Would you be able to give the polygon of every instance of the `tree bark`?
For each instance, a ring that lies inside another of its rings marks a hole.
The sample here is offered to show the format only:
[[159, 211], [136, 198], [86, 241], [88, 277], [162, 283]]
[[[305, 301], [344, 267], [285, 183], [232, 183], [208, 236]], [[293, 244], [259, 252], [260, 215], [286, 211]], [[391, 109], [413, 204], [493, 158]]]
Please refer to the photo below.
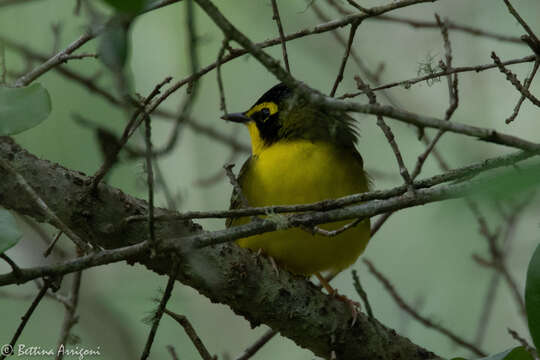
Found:
[[[214, 302], [226, 304], [236, 313], [243, 316], [254, 326], [264, 323], [319, 356], [329, 359], [333, 351], [339, 359], [428, 359], [437, 358], [435, 354], [413, 343], [377, 321], [360, 313], [355, 325], [351, 327], [351, 311], [345, 303], [331, 296], [325, 295], [309, 281], [282, 270], [276, 275], [268, 260], [233, 244], [223, 244], [197, 249], [186, 244], [176, 253], [158, 251], [154, 257], [150, 251], [129, 258], [128, 263], [139, 262], [151, 270], [160, 274], [168, 273], [172, 264], [172, 256], [178, 256], [180, 263], [178, 281], [194, 288]], [[10, 137], [0, 137], [0, 157], [11, 164], [57, 216], [82, 239], [97, 247], [116, 249], [148, 240], [147, 222], [123, 222], [126, 217], [146, 214], [147, 203], [104, 184], [99, 185], [97, 193], [90, 192], [90, 177], [48, 161], [40, 159], [18, 146]], [[22, 190], [15, 176], [0, 168], [0, 205], [43, 222], [49, 221]], [[188, 220], [173, 220], [156, 223], [156, 239], [178, 239], [204, 231], [201, 226]], [[169, 210], [155, 208], [155, 215], [172, 214]]]

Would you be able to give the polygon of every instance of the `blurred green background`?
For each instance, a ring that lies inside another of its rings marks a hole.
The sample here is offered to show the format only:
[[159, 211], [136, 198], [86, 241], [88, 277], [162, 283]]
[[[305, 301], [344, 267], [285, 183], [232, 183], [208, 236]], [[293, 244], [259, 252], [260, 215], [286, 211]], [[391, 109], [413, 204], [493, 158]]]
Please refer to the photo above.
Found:
[[[462, 199], [408, 209], [392, 216], [370, 243], [364, 255], [376, 264], [409, 303], [418, 305], [420, 312], [471, 341], [475, 337], [492, 271], [477, 265], [471, 258], [472, 253], [488, 255], [487, 241], [479, 234], [476, 221]], [[150, 328], [141, 321], [156, 305], [153, 301], [168, 280], [137, 266], [122, 263], [84, 271], [78, 323], [73, 332], [81, 338], [80, 346], [101, 350], [101, 359], [138, 359]], [[119, 134], [127, 122], [124, 112], [52, 70], [38, 80], [50, 91], [53, 105], [52, 115], [40, 125], [15, 137], [16, 141], [40, 157], [89, 174], [95, 173], [103, 161], [93, 132], [73, 121], [74, 112]], [[166, 76], [174, 76], [174, 81], [190, 75], [184, 2], [141, 15], [132, 25], [128, 66], [134, 90], [145, 97]], [[186, 126], [181, 129], [179, 142], [173, 152], [159, 159], [159, 165], [170, 188], [180, 200], [179, 210], [227, 209], [231, 189], [226, 177], [202, 187], [200, 181], [217, 176], [233, 150]], [[360, 25], [353, 48], [371, 70], [384, 63], [381, 83], [416, 77], [419, 65], [431, 56], [435, 64], [445, 55], [439, 29], [416, 30], [409, 26], [369, 19]], [[520, 96], [496, 69], [480, 73], [466, 73], [459, 76], [460, 105], [452, 120], [478, 126], [492, 127], [537, 142], [540, 131], [538, 111], [526, 100], [516, 121], [509, 126], [504, 123]], [[60, 49], [78, 37], [89, 22], [84, 13], [75, 17], [73, 0], [40, 0], [0, 8], [0, 35], [49, 55], [53, 53], [53, 24], [61, 24]], [[255, 329], [225, 306], [212, 303], [190, 288], [177, 284], [168, 308], [188, 316], [212, 354], [236, 357], [266, 330], [263, 325]], [[518, 37], [524, 32], [500, 0], [453, 0], [419, 5], [391, 13], [433, 22], [434, 12], [455, 22]], [[330, 92], [344, 50], [329, 32], [296, 40], [287, 44], [292, 73], [297, 78], [324, 92]], [[470, 356], [469, 352], [452, 344], [447, 338], [417, 323], [401, 311], [359, 260], [352, 268], [357, 269], [370, 298], [374, 313], [381, 322], [443, 356]], [[244, 56], [222, 66], [228, 111], [243, 111], [277, 80], [250, 56]], [[355, 115], [362, 137], [357, 145], [378, 190], [402, 183], [389, 145], [372, 117]], [[219, 1], [214, 1], [224, 15], [255, 42], [277, 37], [270, 1]], [[491, 63], [490, 52], [495, 51], [505, 61], [532, 53], [526, 46], [450, 32], [455, 66]], [[506, 331], [507, 326], [528, 337], [528, 332], [506, 285], [501, 281], [483, 347], [492, 354], [517, 344]], [[195, 121], [248, 144], [248, 133], [243, 127], [220, 120], [219, 96], [215, 70], [202, 77], [192, 114]], [[517, 227], [507, 264], [522, 289], [528, 260], [540, 238], [538, 232], [540, 207], [537, 200], [528, 208]], [[445, 78], [431, 86], [421, 83], [408, 90], [400, 87], [389, 91], [404, 109], [442, 118], [449, 103]], [[64, 310], [60, 303], [47, 299], [41, 303], [18, 343], [49, 348], [56, 345]], [[438, 148], [453, 168], [509, 152], [510, 149], [447, 133]], [[9, 341], [31, 300], [18, 297], [37, 293], [34, 284], [0, 288], [0, 345]], [[174, 345], [182, 360], [199, 358], [183, 330], [172, 320], [164, 316], [150, 358], [170, 359], [165, 345]], [[136, 197], [147, 198], [143, 160], [125, 162], [115, 168], [107, 182]], [[215, 61], [222, 42], [222, 32], [196, 7], [195, 12], [201, 66]], [[278, 2], [286, 34], [321, 23], [306, 1]], [[44, 245], [23, 221], [24, 239], [7, 253], [23, 267], [49, 262], [41, 257]], [[288, 339], [275, 337], [254, 359], [312, 359], [313, 353], [299, 348]], [[415, 129], [388, 119], [410, 169], [425, 146], [417, 140]], [[72, 60], [65, 67], [95, 78], [101, 86], [116, 92], [112, 75], [96, 59]], [[536, 0], [513, 1], [535, 32], [540, 35], [540, 3]], [[165, 143], [173, 126], [156, 115], [153, 119], [153, 138], [156, 148]], [[480, 206], [493, 229], [503, 222], [493, 201], [482, 199]], [[343, 293], [356, 300], [350, 270], [343, 271], [333, 284]], [[349, 61], [338, 95], [355, 90], [353, 76], [359, 72], [357, 64]], [[27, 68], [23, 57], [6, 47], [6, 61], [9, 72], [21, 72]], [[177, 111], [186, 94], [185, 86], [161, 105], [164, 110]], [[439, 172], [434, 159], [427, 159], [422, 178]], [[510, 67], [521, 79], [529, 73], [532, 63]], [[315, 1], [331, 19], [342, 17], [320, 0]], [[208, 230], [224, 228], [223, 221], [199, 221]], [[281, 47], [268, 48], [269, 53], [281, 60]], [[96, 39], [79, 51], [96, 52]], [[157, 204], [167, 206], [161, 190], [157, 189]], [[248, 154], [238, 154], [234, 161], [239, 168]], [[94, 0], [99, 10], [109, 14], [112, 9]], [[365, 6], [381, 5], [380, 1], [362, 1]], [[134, 136], [131, 144], [142, 145], [142, 137]], [[531, 91], [539, 93], [538, 80], [532, 82]], [[10, 269], [0, 262], [0, 271], [5, 272]], [[64, 288], [69, 288], [69, 277], [64, 278]], [[62, 248], [71, 249], [64, 238]], [[346, 1], [336, 0], [346, 8]]]

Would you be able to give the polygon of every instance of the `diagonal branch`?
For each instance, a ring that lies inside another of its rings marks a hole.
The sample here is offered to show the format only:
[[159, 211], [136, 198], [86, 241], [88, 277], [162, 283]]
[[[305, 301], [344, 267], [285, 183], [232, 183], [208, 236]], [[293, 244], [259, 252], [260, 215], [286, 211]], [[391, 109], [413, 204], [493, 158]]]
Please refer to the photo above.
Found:
[[[37, 158], [20, 148], [8, 138], [0, 138], [0, 157], [10, 160], [31, 185], [40, 184], [40, 195], [61, 218], [70, 227], [85, 240], [108, 249], [97, 255], [89, 255], [71, 261], [71, 268], [66, 264], [43, 267], [30, 271], [35, 275], [49, 272], [65, 273], [82, 269], [75, 261], [89, 266], [108, 261], [129, 259], [130, 263], [138, 261], [159, 274], [171, 273], [171, 256], [175, 252], [179, 259], [180, 267], [177, 280], [196, 289], [213, 301], [229, 305], [232, 310], [248, 319], [254, 325], [264, 323], [319, 356], [327, 358], [333, 350], [341, 359], [373, 358], [382, 354], [390, 358], [425, 359], [437, 357], [434, 354], [412, 343], [381, 324], [360, 314], [354, 328], [349, 327], [351, 316], [348, 306], [339, 300], [324, 294], [310, 282], [281, 270], [279, 277], [268, 275], [274, 272], [269, 261], [253, 255], [247, 250], [228, 244], [196, 249], [192, 235], [215, 237], [216, 233], [201, 232], [201, 228], [193, 223], [182, 220], [161, 223], [156, 229], [156, 236], [160, 239], [170, 239], [162, 242], [163, 249], [152, 259], [148, 251], [148, 235], [146, 223], [133, 223], [116, 230], [114, 224], [119, 224], [128, 216], [146, 214], [146, 202], [131, 197], [104, 184], [99, 184], [97, 196], [88, 196], [88, 188], [92, 185], [89, 177]], [[19, 196], [13, 190], [17, 183], [11, 175], [0, 170], [0, 191], [3, 195], [0, 200], [3, 206], [43, 220], [42, 214], [35, 210], [27, 198]], [[156, 215], [173, 213], [167, 210], [156, 208]], [[29, 271], [21, 268], [22, 276], [29, 275]], [[6, 275], [1, 275], [0, 283], [5, 284]], [[325, 309], [326, 315], [320, 318], [320, 310]], [[236, 236], [243, 236], [248, 229], [244, 229]], [[269, 225], [257, 225], [258, 231]], [[330, 335], [334, 336], [336, 340], [332, 345]], [[118, 253], [113, 249], [124, 247]], [[232, 228], [226, 231], [238, 231]]]

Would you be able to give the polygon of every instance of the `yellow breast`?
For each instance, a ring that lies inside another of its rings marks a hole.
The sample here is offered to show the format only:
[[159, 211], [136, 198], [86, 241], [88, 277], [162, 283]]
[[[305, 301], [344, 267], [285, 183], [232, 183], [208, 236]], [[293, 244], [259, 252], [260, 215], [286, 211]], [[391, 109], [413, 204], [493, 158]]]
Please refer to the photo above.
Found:
[[[295, 141], [281, 141], [265, 148], [259, 148], [249, 165], [238, 181], [250, 206], [262, 206], [310, 203], [343, 196], [368, 190], [368, 183], [360, 161], [349, 151], [338, 149], [327, 142]], [[354, 228], [334, 237], [314, 235], [300, 229], [291, 229], [258, 235], [238, 240], [238, 245], [256, 250], [261, 249], [285, 267], [293, 272], [306, 275], [326, 270], [339, 271], [352, 264], [363, 251], [369, 239], [370, 233], [369, 218]], [[351, 221], [324, 224], [320, 227], [329, 230], [336, 229]], [[233, 220], [232, 226], [248, 222], [247, 217]]]

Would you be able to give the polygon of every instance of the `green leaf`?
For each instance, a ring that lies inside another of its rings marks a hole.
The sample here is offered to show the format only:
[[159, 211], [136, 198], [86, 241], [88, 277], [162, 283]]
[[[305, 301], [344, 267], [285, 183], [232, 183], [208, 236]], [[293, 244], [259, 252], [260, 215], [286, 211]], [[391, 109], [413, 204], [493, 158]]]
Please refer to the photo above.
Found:
[[120, 71], [123, 69], [126, 62], [128, 51], [128, 33], [129, 25], [120, 21], [112, 22], [107, 28], [102, 35], [98, 48], [99, 59], [108, 67], [113, 71]]
[[0, 136], [11, 135], [19, 133], [37, 125], [47, 118], [51, 111], [51, 102], [49, 93], [40, 83], [35, 83], [29, 86], [13, 88], [5, 87], [0, 87]]
[[0, 208], [0, 254], [4, 253], [7, 250], [16, 244], [22, 235], [17, 226], [15, 219], [11, 213], [5, 209]]
[[525, 294], [525, 299], [529, 329], [532, 338], [536, 348], [540, 349], [540, 244], [539, 244], [533, 254], [528, 267]]
[[131, 13], [136, 13], [142, 10], [148, 1], [144, 0], [104, 0], [105, 2], [114, 8], [120, 11]]
[[[524, 347], [520, 346], [518, 347], [512, 348], [497, 354], [486, 357], [481, 358], [475, 360], [535, 360], [531, 355]], [[451, 360], [466, 360], [460, 357], [458, 358], [454, 358]]]

